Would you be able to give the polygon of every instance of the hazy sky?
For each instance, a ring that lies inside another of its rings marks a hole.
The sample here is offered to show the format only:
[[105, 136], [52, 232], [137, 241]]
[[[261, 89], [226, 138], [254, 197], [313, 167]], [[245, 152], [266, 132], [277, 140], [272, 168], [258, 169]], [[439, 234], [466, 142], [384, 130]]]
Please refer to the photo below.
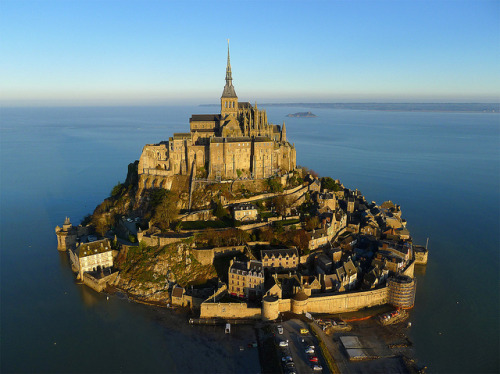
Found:
[[353, 1], [150, 1], [98, 0], [92, 1], [0, 0], [0, 104], [141, 104], [218, 103], [224, 85], [227, 37], [230, 41], [234, 85], [240, 100], [266, 102], [328, 101], [332, 102], [375, 101], [500, 101], [500, 0]]

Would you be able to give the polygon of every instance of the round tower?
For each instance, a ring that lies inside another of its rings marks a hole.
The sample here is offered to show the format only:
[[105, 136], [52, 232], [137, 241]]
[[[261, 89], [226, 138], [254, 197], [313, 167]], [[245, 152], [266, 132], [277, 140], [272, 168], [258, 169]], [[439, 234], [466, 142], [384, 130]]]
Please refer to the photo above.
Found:
[[263, 298], [262, 303], [262, 319], [265, 321], [270, 321], [275, 320], [278, 318], [279, 314], [279, 300], [277, 296], [273, 295], [268, 295]]
[[399, 276], [392, 277], [388, 279], [389, 295], [389, 303], [398, 308], [409, 309], [413, 307], [414, 305], [416, 289], [416, 280], [408, 276], [402, 275], [397, 275]]
[[291, 305], [291, 309], [292, 313], [298, 314], [302, 314], [307, 312], [308, 297], [305, 292], [301, 290], [292, 298]]

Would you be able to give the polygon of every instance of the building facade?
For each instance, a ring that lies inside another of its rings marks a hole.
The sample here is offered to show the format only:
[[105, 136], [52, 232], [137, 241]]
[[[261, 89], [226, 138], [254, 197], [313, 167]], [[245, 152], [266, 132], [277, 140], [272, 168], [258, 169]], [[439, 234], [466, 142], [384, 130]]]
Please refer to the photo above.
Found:
[[111, 268], [113, 265], [113, 261], [112, 248], [109, 239], [104, 239], [96, 241], [81, 244], [74, 250], [69, 250], [70, 258], [74, 267], [77, 269], [80, 279], [83, 279], [83, 273], [88, 272], [96, 271], [107, 268]]
[[289, 249], [271, 249], [261, 250], [261, 257], [262, 263], [264, 268], [270, 268], [278, 270], [296, 269], [299, 264], [299, 258], [297, 250], [293, 248]]
[[262, 264], [261, 262], [253, 260], [246, 262], [231, 260], [230, 266], [228, 272], [228, 291], [231, 295], [244, 298], [251, 299], [262, 296], [264, 289], [264, 274]]
[[285, 123], [281, 126], [268, 123], [266, 110], [261, 110], [247, 102], [239, 102], [232, 81], [232, 74], [228, 47], [228, 55], [226, 71], [226, 81], [220, 101], [220, 114], [192, 115], [190, 119], [190, 133], [176, 133], [166, 141], [145, 146], [140, 157], [138, 171], [142, 188], [163, 187], [168, 189], [168, 177], [176, 175], [190, 175], [192, 170], [195, 176], [211, 179], [266, 178], [276, 174], [290, 171], [296, 168], [296, 151], [294, 146], [287, 141]]

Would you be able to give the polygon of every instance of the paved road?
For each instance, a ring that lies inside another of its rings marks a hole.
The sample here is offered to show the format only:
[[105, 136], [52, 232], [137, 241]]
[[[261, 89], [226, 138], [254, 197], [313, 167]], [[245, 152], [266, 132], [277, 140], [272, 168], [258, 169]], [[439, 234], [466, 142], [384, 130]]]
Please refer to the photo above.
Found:
[[[303, 335], [300, 334], [300, 329], [304, 328], [308, 329], [308, 326], [304, 322], [295, 319], [281, 323], [283, 327], [283, 334], [278, 334], [277, 327], [280, 323], [276, 323], [274, 327], [276, 330], [276, 338], [278, 342], [281, 340], [288, 340], [288, 347], [286, 348], [280, 347], [281, 355], [284, 356], [289, 355], [292, 357], [295, 364], [295, 371], [300, 374], [323, 373], [329, 373], [326, 363], [320, 352], [317, 341], [311, 334]], [[320, 366], [324, 367], [322, 371], [313, 371], [312, 366], [308, 359], [310, 357], [305, 352], [306, 346], [313, 345], [316, 347], [314, 355], [318, 357]], [[284, 374], [288, 371], [284, 370]]]

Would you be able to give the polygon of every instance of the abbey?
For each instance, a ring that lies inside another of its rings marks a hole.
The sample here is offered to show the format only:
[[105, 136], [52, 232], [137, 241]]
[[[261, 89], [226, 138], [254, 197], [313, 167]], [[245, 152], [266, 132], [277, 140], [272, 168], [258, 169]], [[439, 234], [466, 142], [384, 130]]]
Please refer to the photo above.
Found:
[[190, 133], [175, 133], [169, 139], [158, 144], [148, 144], [143, 148], [138, 167], [142, 187], [168, 187], [168, 177], [176, 175], [192, 175], [208, 179], [267, 178], [278, 173], [285, 173], [296, 168], [296, 151], [294, 146], [287, 141], [285, 123], [281, 126], [268, 123], [266, 111], [261, 110], [247, 102], [239, 102], [232, 81], [232, 74], [228, 47], [228, 52], [225, 84], [221, 98], [220, 114], [192, 115], [190, 119]]

